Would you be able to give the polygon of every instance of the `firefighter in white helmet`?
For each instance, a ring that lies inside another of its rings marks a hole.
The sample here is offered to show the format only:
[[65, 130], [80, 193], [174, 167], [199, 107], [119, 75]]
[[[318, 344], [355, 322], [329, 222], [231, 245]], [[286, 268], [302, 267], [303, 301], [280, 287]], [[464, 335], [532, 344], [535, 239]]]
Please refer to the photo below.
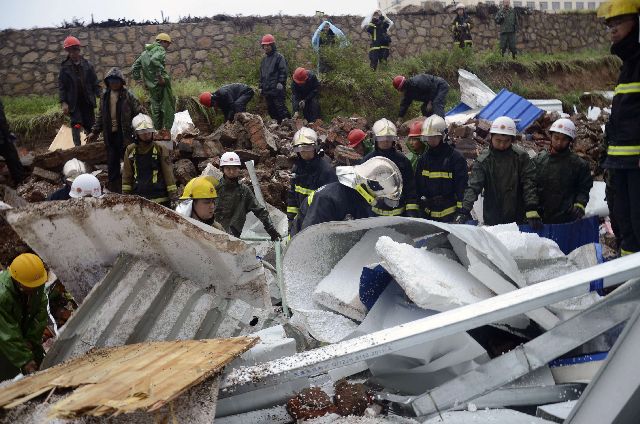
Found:
[[132, 125], [135, 132], [134, 142], [127, 147], [125, 152], [122, 179], [122, 194], [135, 194], [167, 207], [178, 200], [177, 189], [171, 161], [168, 150], [164, 147], [153, 141], [155, 131], [151, 117], [139, 113], [132, 121]]
[[423, 122], [421, 133], [421, 141], [427, 145], [427, 149], [421, 156], [418, 161], [415, 175], [417, 195], [421, 206], [422, 216], [428, 219], [444, 222], [452, 222], [462, 206], [462, 201], [468, 178], [467, 164], [465, 158], [447, 142], [446, 137], [447, 126], [444, 119], [437, 115], [432, 115]]
[[316, 189], [329, 183], [337, 181], [335, 170], [326, 159], [323, 152], [319, 149], [316, 131], [310, 128], [304, 127], [295, 133], [292, 144], [297, 156], [292, 169], [292, 175], [290, 188], [287, 194], [287, 215], [290, 228], [301, 206], [306, 200]]
[[339, 221], [366, 218], [376, 216], [372, 209], [375, 205], [385, 202], [397, 203], [402, 196], [403, 184], [402, 174], [396, 164], [386, 157], [374, 157], [359, 165], [353, 166], [340, 166], [336, 168], [339, 182], [331, 183], [318, 189], [313, 195], [308, 197], [307, 203], [308, 207], [301, 210], [302, 223], [301, 230], [316, 224], [331, 221]]
[[64, 186], [50, 195], [47, 199], [51, 201], [56, 200], [68, 200], [70, 197], [70, 192], [71, 186], [76, 177], [87, 172], [87, 165], [83, 162], [75, 158], [73, 158], [65, 163], [63, 170], [63, 180]]
[[398, 138], [396, 127], [390, 120], [384, 118], [375, 122], [372, 129], [375, 146], [375, 150], [368, 154], [363, 158], [363, 162], [375, 157], [384, 157], [394, 162], [399, 169], [401, 173], [403, 181], [403, 190], [402, 195], [397, 202], [388, 201], [383, 205], [374, 206], [373, 210], [377, 215], [386, 216], [397, 216], [402, 215], [412, 217], [419, 217], [419, 208], [417, 203], [415, 187], [414, 172], [410, 160], [403, 154], [397, 150], [396, 146]]
[[258, 202], [252, 190], [247, 186], [239, 181], [240, 172], [242, 165], [240, 158], [235, 152], [226, 152], [221, 156], [220, 165], [224, 176], [216, 188], [218, 197], [215, 202], [216, 214], [216, 220], [224, 229], [228, 233], [236, 237], [240, 237], [246, 220], [246, 215], [251, 211], [261, 221], [266, 231], [274, 242], [282, 237], [275, 228], [265, 207]]
[[519, 224], [528, 223], [536, 232], [542, 228], [542, 223], [538, 211], [538, 198], [534, 163], [526, 152], [513, 144], [517, 135], [517, 128], [515, 122], [509, 117], [503, 116], [495, 119], [491, 126], [490, 133], [491, 139], [489, 148], [482, 152], [474, 163], [465, 193], [461, 210], [456, 219], [456, 223], [464, 223], [470, 219], [470, 211], [481, 192], [484, 198], [483, 207], [483, 217], [485, 225], [495, 225], [515, 222]]
[[550, 128], [551, 138], [551, 144], [549, 150], [540, 152], [535, 159], [540, 210], [543, 222], [552, 224], [565, 223], [580, 219], [584, 216], [586, 207], [593, 182], [589, 166], [584, 160], [571, 151], [570, 147], [576, 136], [575, 124], [570, 119], [562, 118], [554, 122]]

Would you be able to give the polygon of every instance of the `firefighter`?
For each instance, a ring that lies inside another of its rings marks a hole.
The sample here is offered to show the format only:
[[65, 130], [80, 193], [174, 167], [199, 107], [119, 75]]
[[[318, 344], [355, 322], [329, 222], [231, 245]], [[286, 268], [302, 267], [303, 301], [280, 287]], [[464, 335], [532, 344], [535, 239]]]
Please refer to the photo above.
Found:
[[81, 43], [76, 37], [67, 36], [62, 44], [68, 56], [62, 63], [58, 79], [59, 97], [63, 113], [69, 116], [72, 129], [73, 142], [75, 146], [81, 146], [81, 137], [80, 132], [81, 128], [88, 134], [95, 122], [95, 116], [96, 98], [101, 96], [101, 91], [96, 73], [92, 64], [81, 55]]
[[408, 79], [400, 74], [393, 79], [393, 88], [404, 93], [404, 95], [400, 105], [399, 118], [403, 118], [413, 101], [418, 101], [423, 102], [421, 109], [423, 116], [427, 117], [434, 114], [444, 118], [445, 114], [444, 110], [449, 87], [448, 83], [442, 78], [425, 73], [417, 75]]
[[175, 111], [175, 99], [172, 89], [170, 76], [167, 71], [165, 64], [167, 51], [172, 42], [171, 37], [165, 33], [161, 33], [157, 35], [154, 43], [145, 45], [143, 53], [137, 58], [132, 67], [132, 75], [135, 80], [143, 83], [149, 93], [151, 108], [151, 115], [153, 119], [154, 128], [158, 131], [158, 137], [161, 139], [170, 139], [170, 130], [174, 121]]
[[607, 154], [602, 167], [609, 172], [610, 186], [609, 193], [616, 193], [613, 202], [613, 220], [619, 230], [621, 256], [640, 251], [640, 174], [640, 88], [640, 62], [639, 17], [640, 3], [636, 0], [615, 0], [602, 5], [597, 13], [604, 18], [612, 40], [611, 53], [622, 59], [622, 65], [612, 104], [611, 114], [606, 125]]
[[220, 163], [224, 176], [216, 188], [218, 196], [215, 201], [215, 207], [217, 211], [217, 220], [226, 232], [236, 237], [240, 237], [246, 220], [247, 213], [252, 212], [262, 222], [265, 229], [273, 241], [281, 240], [281, 237], [271, 220], [268, 212], [265, 207], [259, 204], [252, 190], [244, 184], [239, 181], [240, 171], [242, 165], [239, 156], [234, 152], [226, 152], [221, 156]]
[[16, 186], [22, 182], [25, 172], [19, 157], [17, 150], [15, 146], [16, 136], [10, 132], [9, 126], [4, 111], [4, 106], [0, 100], [0, 155], [4, 158], [14, 184]]
[[63, 170], [63, 180], [64, 186], [51, 194], [47, 199], [48, 201], [63, 200], [67, 200], [71, 198], [70, 195], [71, 186], [73, 182], [78, 176], [87, 172], [87, 167], [85, 163], [74, 158], [65, 163]]
[[451, 29], [455, 45], [462, 48], [472, 47], [472, 38], [471, 34], [472, 24], [472, 20], [466, 12], [464, 3], [458, 3], [456, 6], [456, 16], [452, 22]]
[[320, 84], [315, 74], [305, 68], [299, 67], [294, 72], [291, 85], [292, 95], [292, 108], [294, 112], [302, 113], [305, 120], [310, 123], [314, 122], [320, 118], [320, 111], [319, 94]]
[[363, 162], [375, 157], [385, 157], [393, 161], [399, 169], [402, 175], [403, 183], [402, 195], [397, 203], [387, 198], [385, 205], [377, 205], [372, 208], [377, 215], [390, 216], [402, 215], [416, 218], [419, 214], [419, 209], [416, 198], [414, 174], [411, 163], [408, 158], [396, 149], [397, 135], [396, 126], [389, 120], [384, 118], [375, 122], [372, 129], [375, 143], [375, 150], [364, 157]]
[[[371, 142], [367, 138], [367, 134], [363, 130], [355, 129], [350, 131], [347, 138], [349, 142], [348, 147], [352, 148], [359, 154], [363, 157], [367, 154], [372, 151]], [[355, 163], [352, 165], [356, 165]]]
[[428, 147], [418, 162], [415, 175], [417, 194], [424, 217], [435, 221], [452, 222], [462, 207], [462, 202], [468, 179], [467, 163], [464, 157], [445, 140], [446, 128], [445, 120], [435, 114], [425, 120], [421, 128], [421, 139]]
[[215, 185], [219, 182], [212, 177], [206, 176], [201, 176], [192, 179], [187, 183], [180, 199], [182, 202], [176, 208], [176, 212], [204, 223], [224, 232], [224, 228], [219, 223], [215, 222], [215, 199], [218, 197]]
[[259, 91], [266, 101], [269, 115], [272, 119], [276, 119], [279, 125], [284, 119], [291, 117], [290, 113], [285, 104], [286, 90], [286, 82], [288, 73], [286, 60], [282, 54], [277, 51], [275, 38], [272, 34], [267, 34], [262, 37], [261, 44], [265, 54], [260, 66], [259, 83]]
[[370, 34], [371, 38], [369, 53], [370, 65], [374, 72], [377, 68], [378, 64], [382, 62], [386, 64], [390, 53], [390, 48], [391, 38], [388, 33], [388, 31], [392, 23], [393, 22], [379, 10], [376, 10], [373, 14], [371, 20], [365, 30]]
[[171, 162], [167, 149], [153, 141], [155, 130], [152, 118], [142, 113], [132, 119], [132, 125], [135, 132], [134, 142], [127, 147], [125, 152], [122, 181], [122, 194], [135, 194], [169, 208], [171, 201], [177, 201], [177, 190]]
[[221, 109], [226, 121], [224, 122], [233, 121], [236, 113], [245, 112], [247, 105], [254, 95], [253, 89], [246, 84], [238, 83], [224, 85], [213, 93], [209, 92], [203, 92], [199, 97], [199, 102], [206, 107], [213, 107], [215, 111]]
[[550, 129], [552, 137], [549, 151], [544, 151], [538, 154], [534, 160], [536, 166], [537, 184], [541, 217], [544, 223], [553, 224], [566, 223], [581, 219], [585, 214], [585, 208], [589, 200], [589, 195], [593, 182], [588, 163], [571, 151], [570, 147], [576, 135], [575, 125], [571, 120], [564, 118], [554, 122]]
[[308, 207], [302, 221], [301, 229], [324, 222], [367, 218], [377, 216], [371, 208], [380, 203], [399, 203], [402, 194], [403, 180], [400, 171], [394, 162], [385, 157], [374, 157], [359, 165], [337, 167], [338, 182], [331, 183], [322, 187], [307, 199]]
[[511, 53], [514, 60], [517, 54], [516, 45], [516, 35], [518, 28], [518, 20], [516, 12], [514, 8], [510, 7], [510, 0], [503, 0], [503, 4], [499, 9], [494, 19], [497, 24], [500, 25], [500, 47], [502, 57], [508, 48]]
[[42, 346], [43, 334], [48, 321], [47, 306], [47, 298], [45, 294], [44, 285], [49, 277], [42, 261], [37, 255], [30, 253], [25, 253], [16, 257], [11, 263], [7, 270], [0, 272], [0, 381], [12, 378], [21, 373], [28, 374], [36, 372], [44, 357], [45, 352]]
[[413, 171], [415, 172], [418, 161], [420, 157], [425, 151], [425, 145], [421, 139], [422, 133], [422, 127], [425, 119], [419, 119], [410, 125], [410, 130], [404, 145], [408, 148], [407, 158], [410, 160], [412, 167]]
[[526, 152], [513, 144], [517, 133], [515, 122], [509, 117], [502, 116], [495, 119], [492, 124], [490, 131], [491, 136], [490, 147], [481, 153], [473, 165], [460, 211], [456, 218], [456, 223], [465, 223], [471, 219], [470, 213], [476, 200], [481, 193], [484, 197], [483, 206], [483, 217], [485, 225], [495, 225], [515, 222], [519, 224], [528, 223], [536, 232], [542, 228], [542, 223], [538, 211], [538, 198], [536, 184], [535, 165]]
[[335, 170], [325, 158], [323, 152], [319, 151], [316, 131], [306, 127], [303, 127], [295, 133], [292, 144], [297, 157], [293, 166], [292, 171], [291, 185], [287, 195], [287, 215], [290, 228], [303, 203], [316, 189], [330, 183], [337, 181]]

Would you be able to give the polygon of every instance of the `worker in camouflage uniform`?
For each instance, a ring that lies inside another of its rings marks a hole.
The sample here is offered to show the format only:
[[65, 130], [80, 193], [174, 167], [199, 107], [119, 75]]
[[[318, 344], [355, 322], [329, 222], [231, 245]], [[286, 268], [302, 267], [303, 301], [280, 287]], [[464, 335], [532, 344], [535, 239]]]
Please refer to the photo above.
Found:
[[47, 299], [44, 285], [48, 278], [47, 272], [41, 259], [32, 253], [25, 253], [16, 257], [9, 266], [8, 270], [0, 272], [0, 381], [12, 378], [20, 373], [29, 374], [37, 371], [45, 353], [42, 344], [42, 337], [48, 321], [47, 306]]
[[536, 185], [535, 165], [526, 152], [513, 144], [517, 133], [516, 125], [512, 119], [504, 116], [495, 119], [491, 126], [491, 136], [490, 147], [481, 153], [473, 165], [459, 214], [455, 218], [456, 223], [465, 223], [471, 219], [471, 211], [480, 194], [483, 194], [483, 220], [486, 225], [495, 225], [515, 222], [519, 224], [528, 223], [536, 232], [542, 228], [542, 223], [538, 211], [538, 195]]
[[499, 9], [494, 19], [496, 23], [500, 25], [500, 48], [502, 57], [507, 49], [508, 48], [512, 54], [513, 59], [515, 59], [517, 54], [516, 45], [516, 33], [518, 29], [518, 20], [516, 12], [514, 8], [510, 7], [510, 0], [503, 0], [503, 4]]
[[456, 6], [456, 16], [451, 26], [451, 30], [454, 40], [454, 45], [455, 45], [461, 48], [472, 47], [472, 41], [471, 31], [472, 27], [472, 20], [466, 12], [464, 4], [458, 3]]
[[0, 101], [0, 155], [4, 158], [14, 184], [16, 186], [21, 183], [25, 176], [25, 172], [21, 162], [15, 145], [16, 137], [10, 130], [6, 116], [4, 112], [4, 107], [2, 101]]
[[552, 139], [549, 151], [544, 151], [538, 154], [534, 160], [536, 166], [537, 184], [541, 216], [544, 223], [554, 224], [571, 222], [580, 219], [585, 216], [585, 211], [593, 181], [588, 164], [581, 158], [571, 151], [570, 146], [574, 139], [576, 133], [575, 126], [571, 120], [564, 118], [554, 122], [550, 129]]
[[165, 68], [166, 52], [172, 41], [170, 36], [165, 33], [159, 33], [154, 44], [147, 44], [143, 52], [134, 63], [132, 67], [132, 76], [137, 81], [142, 81], [149, 92], [151, 105], [151, 114], [155, 129], [159, 131], [158, 137], [161, 139], [170, 139], [170, 130], [173, 124], [175, 113], [175, 98], [172, 90], [170, 76]]

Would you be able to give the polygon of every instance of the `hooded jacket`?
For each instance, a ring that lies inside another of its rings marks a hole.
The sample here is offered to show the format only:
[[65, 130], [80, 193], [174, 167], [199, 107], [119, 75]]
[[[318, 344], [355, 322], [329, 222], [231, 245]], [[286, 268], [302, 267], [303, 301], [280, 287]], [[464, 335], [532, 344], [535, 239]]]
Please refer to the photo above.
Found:
[[[69, 56], [62, 63], [58, 79], [59, 99], [61, 103], [66, 103], [69, 107], [70, 114], [74, 112], [78, 106], [78, 97], [83, 96], [86, 104], [95, 109], [96, 104], [96, 98], [101, 96], [101, 90], [95, 70], [92, 64], [82, 57], [79, 63], [79, 73], [76, 73], [74, 64]], [[78, 88], [84, 89], [82, 93], [78, 93]]]
[[259, 204], [253, 192], [250, 188], [236, 180], [229, 180], [223, 177], [216, 188], [218, 196], [215, 200], [216, 208], [216, 219], [226, 232], [236, 237], [240, 237], [245, 223], [247, 213], [252, 212], [263, 224], [265, 231], [274, 228], [268, 212], [263, 206]]
[[276, 50], [276, 45], [274, 44], [271, 52], [263, 57], [260, 67], [259, 87], [262, 91], [264, 93], [268, 95], [275, 91], [278, 83], [282, 84], [283, 88], [285, 87], [288, 73], [287, 62], [283, 55]]
[[157, 42], [145, 45], [145, 48], [143, 52], [136, 60], [132, 66], [132, 75], [135, 80], [143, 79], [145, 85], [149, 90], [153, 90], [157, 87], [163, 88], [158, 83], [158, 76], [160, 75], [165, 81], [169, 81], [170, 77], [165, 68], [166, 54], [166, 50], [159, 44]]

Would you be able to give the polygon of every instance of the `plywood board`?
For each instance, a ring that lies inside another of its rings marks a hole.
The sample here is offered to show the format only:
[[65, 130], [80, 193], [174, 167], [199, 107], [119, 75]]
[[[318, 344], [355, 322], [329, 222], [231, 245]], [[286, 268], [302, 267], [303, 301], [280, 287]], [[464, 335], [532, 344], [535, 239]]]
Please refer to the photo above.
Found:
[[[60, 128], [56, 136], [51, 144], [48, 149], [50, 151], [60, 150], [64, 150], [69, 149], [75, 147], [73, 143], [72, 130], [68, 125], [63, 124]], [[81, 139], [81, 145], [86, 145], [86, 136], [82, 130], [80, 135]]]

